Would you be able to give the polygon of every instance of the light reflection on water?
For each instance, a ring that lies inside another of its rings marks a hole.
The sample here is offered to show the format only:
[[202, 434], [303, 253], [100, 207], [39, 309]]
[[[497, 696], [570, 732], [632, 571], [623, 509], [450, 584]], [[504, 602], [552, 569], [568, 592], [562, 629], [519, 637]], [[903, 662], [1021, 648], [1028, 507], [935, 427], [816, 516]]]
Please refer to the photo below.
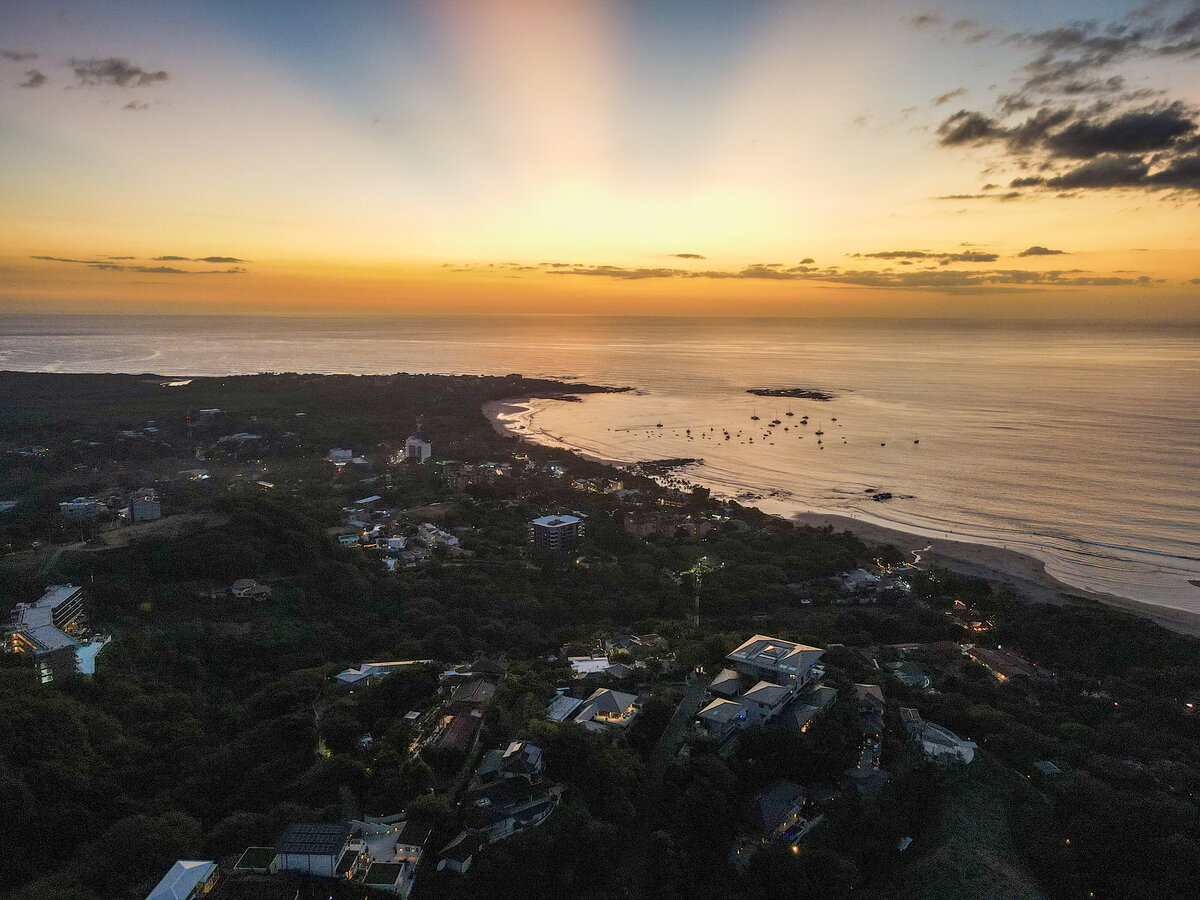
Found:
[[[1066, 581], [1137, 598], [1200, 611], [1200, 590], [1186, 581], [1200, 576], [1200, 331], [1188, 327], [752, 319], [630, 319], [571, 317], [418, 318], [72, 317], [0, 316], [0, 368], [68, 372], [120, 371], [189, 376], [267, 371], [509, 373], [635, 386], [637, 393], [588, 397], [583, 404], [546, 404], [535, 425], [594, 455], [625, 461], [681, 456], [705, 459], [691, 477], [729, 492], [786, 493], [775, 505], [826, 509], [1033, 551]], [[837, 395], [830, 403], [759, 398], [744, 393], [749, 387], [816, 387]], [[892, 491], [898, 498], [885, 504], [867, 500], [866, 488]], [[710, 428], [743, 433], [727, 441], [698, 436]], [[778, 417], [782, 423], [772, 432], [751, 430]], [[822, 422], [826, 433], [819, 450], [811, 433]], [[804, 412], [812, 423], [806, 431], [796, 425]]]

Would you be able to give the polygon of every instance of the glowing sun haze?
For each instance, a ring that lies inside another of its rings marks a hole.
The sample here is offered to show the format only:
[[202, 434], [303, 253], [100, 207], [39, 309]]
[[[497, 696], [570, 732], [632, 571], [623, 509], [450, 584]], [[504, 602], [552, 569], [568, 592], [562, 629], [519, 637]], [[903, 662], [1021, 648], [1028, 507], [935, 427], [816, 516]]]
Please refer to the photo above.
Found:
[[1200, 319], [1200, 6], [1194, 3], [606, 3], [600, 2], [236, 3], [6, 3], [0, 16], [0, 311], [408, 313], [583, 313], [961, 316]]

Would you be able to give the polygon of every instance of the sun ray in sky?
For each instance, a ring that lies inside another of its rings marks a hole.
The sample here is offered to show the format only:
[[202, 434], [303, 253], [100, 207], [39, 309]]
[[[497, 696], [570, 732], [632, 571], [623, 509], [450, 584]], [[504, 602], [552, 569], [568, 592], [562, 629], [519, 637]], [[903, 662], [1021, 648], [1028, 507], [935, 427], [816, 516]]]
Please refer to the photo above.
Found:
[[[8, 224], [0, 241], [2, 309], [312, 312], [520, 311], [894, 315], [1041, 315], [1196, 318], [1200, 271], [1200, 83], [1195, 4], [803, 4], [508, 2], [474, 1], [399, 6], [237, 3], [7, 5], [0, 13], [0, 214]], [[197, 261], [210, 256], [241, 259], [233, 271]]]

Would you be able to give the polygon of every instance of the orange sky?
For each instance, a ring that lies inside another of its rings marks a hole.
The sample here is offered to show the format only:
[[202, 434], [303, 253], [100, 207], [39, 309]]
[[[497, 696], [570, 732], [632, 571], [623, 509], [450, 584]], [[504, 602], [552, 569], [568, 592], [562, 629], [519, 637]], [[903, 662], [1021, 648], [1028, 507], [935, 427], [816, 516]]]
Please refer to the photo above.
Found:
[[[1122, 4], [956, 4], [952, 13], [912, 3], [709, 5], [478, 1], [382, 8], [298, 3], [285, 15], [271, 4], [206, 2], [120, 7], [7, 5], [0, 16], [0, 311], [424, 313], [576, 312], [594, 314], [914, 315], [1200, 319], [1200, 173], [1200, 62], [1172, 50], [1178, 11], [1168, 3], [1110, 58], [1098, 63], [1089, 41], [1132, 13]], [[1056, 123], [1030, 139], [1031, 124], [1053, 115]]]

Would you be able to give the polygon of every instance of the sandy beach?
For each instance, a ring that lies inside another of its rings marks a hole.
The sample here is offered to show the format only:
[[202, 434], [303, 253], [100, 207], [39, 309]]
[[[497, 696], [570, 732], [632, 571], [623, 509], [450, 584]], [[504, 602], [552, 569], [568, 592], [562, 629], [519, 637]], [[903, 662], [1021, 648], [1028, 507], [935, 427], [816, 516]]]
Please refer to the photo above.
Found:
[[1109, 594], [1085, 590], [1063, 583], [1047, 573], [1044, 563], [1036, 558], [1010, 550], [981, 544], [925, 537], [844, 516], [815, 513], [800, 513], [790, 517], [796, 523], [817, 527], [832, 526], [835, 530], [852, 532], [869, 545], [891, 544], [904, 551], [921, 551], [922, 562], [940, 565], [958, 573], [1006, 583], [1030, 601], [1059, 604], [1078, 602], [1098, 602], [1146, 617], [1174, 631], [1200, 637], [1200, 615], [1181, 610], [1159, 606]]
[[[800, 524], [852, 532], [869, 545], [891, 544], [905, 552], [921, 551], [922, 562], [940, 565], [963, 574], [1006, 583], [1030, 601], [1057, 604], [1098, 602], [1142, 616], [1179, 633], [1200, 637], [1200, 614], [1077, 587], [1064, 583], [1048, 573], [1044, 562], [1024, 553], [984, 544], [924, 536], [846, 516], [815, 512], [801, 512], [782, 516]], [[580, 452], [533, 423], [539, 401], [553, 398], [514, 397], [483, 404], [483, 414], [499, 434], [533, 440], [542, 445], [551, 444], [596, 462], [620, 467], [624, 463]]]

